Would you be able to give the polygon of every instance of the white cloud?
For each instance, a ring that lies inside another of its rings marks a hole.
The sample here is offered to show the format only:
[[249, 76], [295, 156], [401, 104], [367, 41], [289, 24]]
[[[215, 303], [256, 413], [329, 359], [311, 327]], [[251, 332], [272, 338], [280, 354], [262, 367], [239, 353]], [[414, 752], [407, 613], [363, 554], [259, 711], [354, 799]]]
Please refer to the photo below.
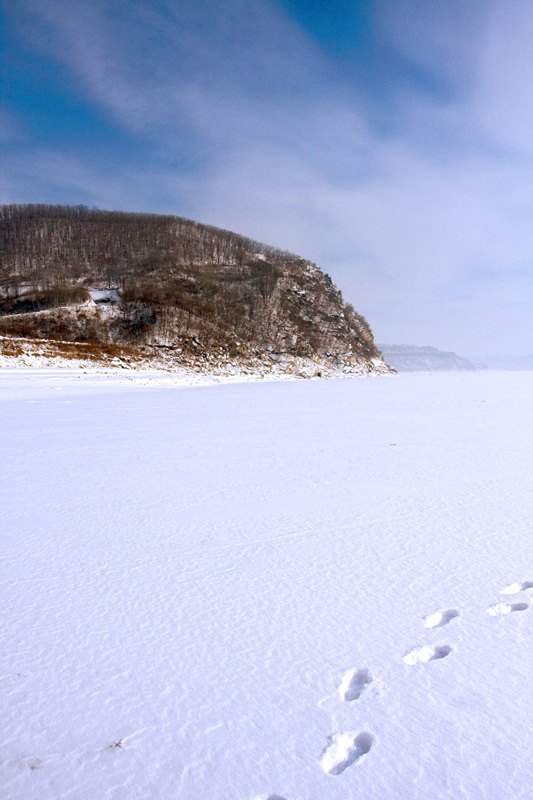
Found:
[[[82, 154], [75, 165], [52, 154], [37, 157], [33, 172], [44, 182], [46, 170], [101, 206], [173, 212], [230, 228], [314, 259], [340, 284], [345, 294], [368, 317], [381, 341], [431, 344], [464, 352], [533, 350], [531, 317], [523, 299], [531, 297], [533, 166], [530, 138], [533, 93], [528, 84], [532, 57], [528, 44], [533, 27], [533, 10], [522, 1], [510, 5], [409, 0], [376, 3], [376, 31], [384, 51], [390, 47], [449, 87], [442, 97], [399, 80], [393, 134], [377, 135], [367, 117], [368, 107], [335, 78], [335, 68], [297, 26], [266, 1], [191, 4], [131, 4], [129, 16], [119, 18], [108, 1], [33, 0], [27, 11], [38, 19], [33, 33], [46, 48], [50, 43], [87, 94], [128, 129], [139, 132], [149, 143], [145, 165], [111, 171], [88, 165]], [[189, 147], [193, 152], [190, 164], [182, 164]]]
[[518, 151], [525, 155], [533, 157], [533, 142], [531, 134], [533, 127], [533, 88], [530, 81], [533, 70], [533, 51], [531, 44], [533, 37], [533, 8], [530, 3], [523, 0], [516, 0], [512, 3], [499, 2], [494, 4], [481, 61], [479, 88], [476, 100], [476, 108], [481, 120], [491, 134], [502, 148]]
[[477, 72], [479, 53], [483, 46], [484, 33], [491, 10], [493, 0], [399, 0], [377, 0], [373, 7], [373, 17], [385, 42], [421, 69], [433, 73], [436, 79], [448, 84], [455, 94], [462, 96], [469, 90]]

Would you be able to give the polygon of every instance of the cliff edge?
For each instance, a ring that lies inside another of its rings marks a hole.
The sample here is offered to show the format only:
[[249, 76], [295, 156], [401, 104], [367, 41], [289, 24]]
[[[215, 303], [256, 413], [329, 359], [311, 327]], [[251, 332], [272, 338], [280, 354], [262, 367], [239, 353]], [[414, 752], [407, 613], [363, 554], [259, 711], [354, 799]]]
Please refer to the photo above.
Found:
[[382, 359], [367, 321], [343, 300], [341, 293], [317, 265], [298, 256], [213, 227], [172, 216], [101, 211], [80, 206], [11, 205], [0, 207], [0, 336], [22, 340], [42, 340], [59, 345], [70, 343], [87, 346], [94, 353], [123, 351], [131, 359], [164, 364], [168, 369], [185, 366], [193, 370], [232, 374], [235, 370], [291, 373], [304, 377], [361, 374], [385, 374], [395, 372]]

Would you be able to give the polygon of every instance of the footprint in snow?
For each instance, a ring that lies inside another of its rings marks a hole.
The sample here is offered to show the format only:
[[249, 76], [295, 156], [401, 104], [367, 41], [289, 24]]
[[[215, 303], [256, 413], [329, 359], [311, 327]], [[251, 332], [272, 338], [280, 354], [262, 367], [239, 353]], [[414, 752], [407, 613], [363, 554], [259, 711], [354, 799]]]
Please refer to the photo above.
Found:
[[359, 669], [353, 668], [346, 672], [338, 689], [341, 699], [345, 701], [351, 701], [359, 699], [361, 695], [373, 679], [370, 670], [366, 669]]
[[356, 762], [364, 755], [368, 753], [373, 745], [374, 739], [370, 733], [364, 731], [358, 734], [350, 732], [335, 734], [328, 738], [328, 744], [322, 754], [321, 759], [321, 766], [325, 773], [331, 775], [340, 775], [343, 771]]
[[288, 800], [288, 798], [286, 798], [280, 795], [276, 794], [267, 794], [269, 795], [265, 794], [253, 799], [256, 800]]
[[528, 608], [528, 604], [523, 602], [518, 603], [499, 603], [491, 606], [487, 608], [487, 613], [493, 616], [500, 616], [507, 615], [513, 612], [520, 611], [524, 611]]
[[444, 610], [440, 610], [424, 617], [424, 628], [436, 628], [441, 627], [449, 623], [453, 619], [459, 616], [459, 611], [455, 609], [448, 609]]
[[428, 663], [429, 661], [442, 659], [449, 655], [452, 651], [452, 647], [448, 645], [423, 645], [415, 648], [407, 652], [403, 657], [404, 662], [409, 665], [414, 665], [424, 663]]
[[500, 590], [500, 594], [505, 595], [513, 595], [518, 593], [527, 589], [533, 588], [533, 581], [526, 581], [522, 582], [515, 582], [504, 588], [505, 589]]

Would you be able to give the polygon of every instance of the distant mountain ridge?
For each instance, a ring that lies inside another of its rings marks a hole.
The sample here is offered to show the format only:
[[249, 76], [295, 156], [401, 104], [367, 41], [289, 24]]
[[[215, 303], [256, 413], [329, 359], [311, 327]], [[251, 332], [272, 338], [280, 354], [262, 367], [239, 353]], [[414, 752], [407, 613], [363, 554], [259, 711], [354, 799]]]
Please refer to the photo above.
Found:
[[445, 352], [429, 346], [399, 345], [379, 344], [378, 346], [386, 362], [399, 372], [428, 371], [475, 371], [476, 367], [468, 360], [459, 356], [453, 352]]
[[63, 342], [93, 343], [129, 347], [148, 356], [165, 352], [168, 363], [186, 363], [197, 369], [253, 368], [259, 364], [310, 375], [385, 373], [394, 371], [382, 359], [369, 326], [316, 264], [300, 257], [233, 233], [177, 217], [102, 211], [81, 206], [10, 205], [0, 207], [0, 335]]

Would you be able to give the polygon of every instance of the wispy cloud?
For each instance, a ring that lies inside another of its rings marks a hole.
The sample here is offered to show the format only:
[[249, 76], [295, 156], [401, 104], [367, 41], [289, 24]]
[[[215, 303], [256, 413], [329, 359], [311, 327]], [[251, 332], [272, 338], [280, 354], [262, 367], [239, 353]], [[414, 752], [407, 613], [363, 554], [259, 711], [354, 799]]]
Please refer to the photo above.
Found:
[[372, 321], [378, 339], [487, 352], [487, 339], [499, 328], [499, 349], [531, 350], [531, 324], [523, 300], [531, 296], [533, 146], [528, 135], [533, 115], [533, 93], [528, 84], [533, 10], [521, 0], [510, 6], [502, 1], [381, 0], [372, 6], [373, 76], [364, 93], [349, 71], [271, 0], [190, 3], [94, 0], [20, 0], [10, 8], [28, 41], [61, 64], [74, 94], [84, 96], [137, 139], [143, 162], [134, 159], [109, 167], [81, 149], [66, 156], [35, 148], [32, 161], [14, 158], [10, 193], [32, 201], [31, 187], [53, 198], [78, 192], [88, 204], [173, 212], [230, 228], [313, 258], [332, 274], [347, 296]]

